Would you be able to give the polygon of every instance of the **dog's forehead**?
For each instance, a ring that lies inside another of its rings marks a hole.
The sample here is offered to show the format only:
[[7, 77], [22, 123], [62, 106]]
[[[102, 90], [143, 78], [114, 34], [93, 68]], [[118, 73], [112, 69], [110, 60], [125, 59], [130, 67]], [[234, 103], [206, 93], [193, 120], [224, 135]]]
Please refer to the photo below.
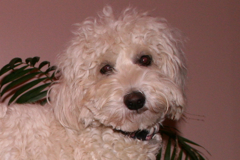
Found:
[[103, 34], [98, 35], [100, 40], [105, 43], [101, 46], [98, 46], [103, 49], [99, 49], [99, 53], [94, 53], [95, 55], [99, 54], [99, 58], [98, 59], [110, 61], [114, 61], [115, 63], [119, 62], [119, 63], [123, 60], [132, 59], [139, 55], [143, 51], [147, 51], [154, 50], [156, 49], [158, 44], [151, 42], [155, 42], [158, 37], [157, 33], [152, 35], [153, 36], [148, 36], [143, 33], [134, 34], [132, 33], [121, 33], [114, 31], [109, 30], [111, 31], [108, 32]]
[[161, 53], [161, 47], [165, 46], [164, 34], [164, 30], [166, 26], [162, 24], [155, 19], [147, 17], [132, 17], [130, 16], [128, 20], [124, 19], [116, 20], [106, 21], [106, 23], [86, 23], [89, 25], [81, 25], [76, 35], [76, 39], [77, 45], [72, 47], [77, 51], [70, 54], [74, 57], [78, 56], [77, 58], [81, 59], [81, 63], [85, 64], [80, 67], [100, 65], [100, 68], [106, 64], [110, 64], [114, 66], [117, 64], [128, 63], [126, 62], [132, 63], [135, 58], [140, 54], [142, 50], [148, 50], [150, 54], [156, 56], [154, 57], [159, 57], [159, 53]]

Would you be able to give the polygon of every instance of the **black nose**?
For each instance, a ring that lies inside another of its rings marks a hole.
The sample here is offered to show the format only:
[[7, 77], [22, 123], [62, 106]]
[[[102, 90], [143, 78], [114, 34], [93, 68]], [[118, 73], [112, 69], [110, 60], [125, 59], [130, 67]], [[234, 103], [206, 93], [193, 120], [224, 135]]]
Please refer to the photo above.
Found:
[[137, 91], [134, 91], [124, 96], [124, 104], [129, 108], [127, 109], [133, 110], [137, 110], [143, 107], [145, 103], [145, 97], [142, 93]]

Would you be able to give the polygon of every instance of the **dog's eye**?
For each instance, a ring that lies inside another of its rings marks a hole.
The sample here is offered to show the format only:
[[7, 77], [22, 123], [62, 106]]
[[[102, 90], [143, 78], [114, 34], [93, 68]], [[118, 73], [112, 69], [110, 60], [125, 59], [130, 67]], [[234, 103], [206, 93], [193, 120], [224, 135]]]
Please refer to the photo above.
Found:
[[151, 56], [147, 55], [142, 55], [139, 60], [138, 63], [143, 66], [150, 66], [152, 62], [152, 60]]
[[101, 75], [102, 74], [106, 74], [112, 72], [113, 72], [113, 67], [112, 66], [107, 64], [108, 65], [103, 66], [100, 70]]

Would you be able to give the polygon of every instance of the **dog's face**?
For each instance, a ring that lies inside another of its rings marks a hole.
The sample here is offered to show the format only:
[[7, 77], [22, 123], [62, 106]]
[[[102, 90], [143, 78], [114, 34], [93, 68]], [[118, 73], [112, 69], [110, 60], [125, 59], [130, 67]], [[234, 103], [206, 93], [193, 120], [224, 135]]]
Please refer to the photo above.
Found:
[[164, 120], [166, 116], [177, 119], [181, 116], [183, 110], [185, 105], [184, 84], [186, 68], [184, 62], [184, 57], [178, 41], [180, 39], [175, 39], [173, 30], [163, 21], [156, 18], [149, 17], [144, 13], [138, 13], [134, 10], [128, 9], [117, 19], [114, 18], [110, 7], [106, 7], [100, 16], [100, 20], [87, 20], [78, 26], [78, 30], [75, 33], [76, 35], [66, 53], [60, 56], [59, 63], [59, 68], [62, 74], [59, 85], [57, 85], [53, 91], [52, 99], [55, 106], [55, 112], [61, 123], [76, 129], [83, 123], [88, 126], [93, 121], [98, 122], [106, 126], [111, 126], [112, 128], [126, 132], [133, 132], [139, 130], [151, 130]]

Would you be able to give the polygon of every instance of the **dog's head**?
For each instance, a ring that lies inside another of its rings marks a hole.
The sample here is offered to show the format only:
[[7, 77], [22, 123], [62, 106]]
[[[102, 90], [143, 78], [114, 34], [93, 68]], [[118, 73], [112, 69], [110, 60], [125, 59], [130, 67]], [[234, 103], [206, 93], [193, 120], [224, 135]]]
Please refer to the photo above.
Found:
[[174, 119], [179, 119], [184, 109], [185, 104], [184, 83], [186, 75], [186, 69], [180, 39], [177, 34], [176, 30], [172, 28], [162, 19], [150, 17], [147, 13], [140, 13], [133, 9], [129, 8], [123, 11], [121, 15], [117, 18], [113, 15], [111, 7], [107, 6], [103, 10], [98, 19], [88, 19], [78, 25], [78, 29], [74, 32], [75, 36], [70, 45], [64, 54], [60, 55], [58, 63], [59, 70], [62, 74], [59, 83], [53, 87], [51, 94], [51, 98], [56, 116], [63, 125], [70, 128], [78, 130], [85, 126], [91, 125], [93, 121], [102, 125], [109, 126], [115, 129], [125, 132], [133, 132], [139, 130], [150, 130], [163, 121], [166, 116], [170, 117]]

